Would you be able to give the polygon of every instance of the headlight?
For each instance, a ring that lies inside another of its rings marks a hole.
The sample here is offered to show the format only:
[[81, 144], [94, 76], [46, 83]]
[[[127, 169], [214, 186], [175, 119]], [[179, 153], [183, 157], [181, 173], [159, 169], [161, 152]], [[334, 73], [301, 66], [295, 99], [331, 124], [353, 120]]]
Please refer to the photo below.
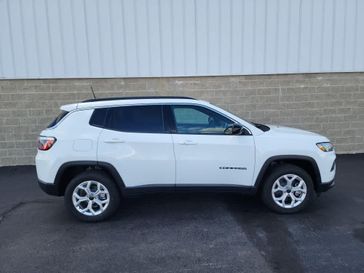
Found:
[[332, 143], [328, 142], [321, 142], [323, 143], [318, 143], [316, 144], [319, 149], [324, 152], [330, 152], [334, 150], [334, 147]]

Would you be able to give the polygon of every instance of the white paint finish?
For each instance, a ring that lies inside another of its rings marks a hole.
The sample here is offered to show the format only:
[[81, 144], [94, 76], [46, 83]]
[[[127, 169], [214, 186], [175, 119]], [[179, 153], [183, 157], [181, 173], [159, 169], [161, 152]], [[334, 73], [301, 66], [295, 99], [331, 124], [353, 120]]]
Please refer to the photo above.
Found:
[[143, 185], [152, 185], [161, 184], [170, 185], [175, 183], [175, 167], [173, 145], [172, 136], [168, 134], [130, 133], [107, 130], [103, 130], [100, 135], [98, 145], [98, 156], [97, 161], [106, 162], [113, 165], [118, 171], [127, 187], [131, 187]]
[[73, 150], [76, 152], [85, 152], [90, 151], [92, 150], [93, 142], [92, 140], [88, 139], [76, 139], [73, 144]]
[[364, 71], [364, 17], [359, 15], [364, 14], [364, 2], [359, 0], [195, 0], [64, 0], [2, 0], [0, 4], [0, 78], [61, 78], [84, 77], [135, 77], [233, 75], [251, 74]]
[[72, 161], [97, 161], [97, 145], [98, 137], [103, 129], [91, 126], [88, 124], [93, 110], [84, 110], [82, 111], [75, 111], [69, 114], [57, 124], [57, 126], [43, 130], [40, 135], [55, 137], [57, 140], [50, 150], [46, 151], [38, 151], [36, 158], [37, 172], [39, 179], [47, 183], [53, 183], [59, 169], [64, 163]]
[[325, 137], [315, 133], [298, 129], [280, 126], [268, 125], [271, 129], [263, 134], [255, 137], [256, 159], [254, 180], [258, 177], [259, 173], [267, 158], [279, 155], [298, 155], [308, 157], [314, 159], [319, 169], [322, 182], [326, 183], [334, 179], [336, 171], [337, 170], [331, 171], [331, 168], [336, 157], [335, 152], [323, 152], [316, 147], [316, 143], [325, 142], [330, 141]]
[[[41, 136], [51, 136], [58, 139], [49, 151], [38, 151], [36, 158], [37, 172], [39, 179], [47, 183], [53, 183], [58, 170], [63, 164], [72, 161], [99, 161], [108, 163], [114, 166], [128, 187], [156, 184], [217, 184], [253, 186], [265, 162], [271, 157], [285, 155], [303, 156], [312, 158], [317, 164], [323, 184], [334, 179], [336, 170], [331, 170], [335, 157], [335, 152], [323, 152], [315, 144], [329, 141], [326, 137], [307, 131], [291, 128], [269, 125], [270, 130], [265, 133], [251, 124], [217, 107], [203, 101], [183, 99], [133, 99], [82, 103], [61, 107], [72, 111], [55, 126], [41, 132]], [[226, 116], [250, 130], [252, 135], [223, 135], [167, 134], [133, 133], [121, 132], [90, 126], [89, 121], [93, 108], [105, 106], [144, 105], [150, 104], [190, 104], [208, 108]], [[219, 167], [246, 167], [247, 170], [220, 169]]]
[[[251, 186], [254, 172], [255, 151], [254, 140], [253, 136], [236, 136], [196, 135], [174, 134], [173, 137], [176, 165], [176, 185], [195, 184], [210, 184], [221, 185], [225, 184]], [[229, 167], [240, 168], [242, 169], [228, 169]]]

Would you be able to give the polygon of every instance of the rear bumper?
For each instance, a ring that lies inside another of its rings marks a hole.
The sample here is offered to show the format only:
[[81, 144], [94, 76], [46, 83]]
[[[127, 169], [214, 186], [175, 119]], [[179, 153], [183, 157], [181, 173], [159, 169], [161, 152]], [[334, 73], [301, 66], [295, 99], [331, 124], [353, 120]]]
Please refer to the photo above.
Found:
[[320, 183], [317, 187], [317, 192], [322, 193], [320, 192], [325, 192], [334, 187], [335, 185], [335, 179], [334, 179], [329, 182], [325, 183]]
[[46, 193], [50, 195], [59, 196], [61, 196], [59, 188], [58, 189], [57, 185], [50, 183], [46, 183], [41, 180], [38, 180], [38, 184], [41, 189]]

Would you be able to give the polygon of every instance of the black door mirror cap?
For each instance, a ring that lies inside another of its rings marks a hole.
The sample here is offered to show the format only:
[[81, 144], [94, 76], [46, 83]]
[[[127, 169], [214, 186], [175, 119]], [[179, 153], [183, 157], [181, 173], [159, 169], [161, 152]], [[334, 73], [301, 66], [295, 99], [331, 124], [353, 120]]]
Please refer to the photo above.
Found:
[[241, 125], [236, 123], [237, 124], [233, 124], [232, 126], [232, 130], [231, 134], [234, 135], [238, 135], [242, 133], [242, 129], [243, 127]]
[[235, 123], [231, 125], [226, 128], [224, 132], [227, 135], [238, 135], [242, 134], [243, 130], [243, 129], [242, 125], [238, 124], [239, 123]]

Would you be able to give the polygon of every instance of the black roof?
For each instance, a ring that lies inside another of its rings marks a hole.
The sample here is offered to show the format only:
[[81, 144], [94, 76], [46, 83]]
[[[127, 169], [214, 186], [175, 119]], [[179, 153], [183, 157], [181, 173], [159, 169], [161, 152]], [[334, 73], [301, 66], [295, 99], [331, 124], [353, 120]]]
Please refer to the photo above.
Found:
[[133, 97], [114, 97], [104, 98], [88, 99], [81, 102], [93, 102], [102, 101], [117, 100], [121, 100], [140, 99], [188, 99], [195, 100], [194, 98], [181, 96], [137, 96]]

